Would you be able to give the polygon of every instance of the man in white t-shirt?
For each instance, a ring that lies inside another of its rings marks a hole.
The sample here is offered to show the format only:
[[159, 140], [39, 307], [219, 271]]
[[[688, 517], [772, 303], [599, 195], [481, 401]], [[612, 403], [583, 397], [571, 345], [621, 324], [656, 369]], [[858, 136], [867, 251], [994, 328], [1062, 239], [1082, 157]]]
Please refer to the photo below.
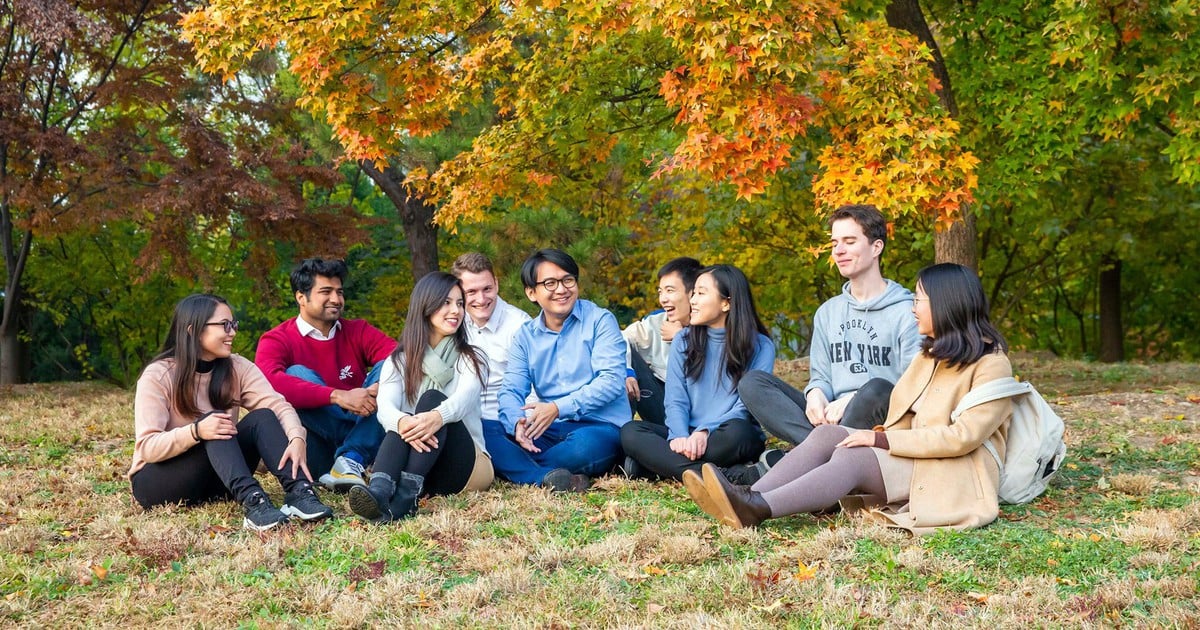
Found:
[[487, 371], [485, 385], [481, 395], [482, 420], [499, 420], [497, 397], [503, 382], [504, 374], [508, 361], [509, 348], [520, 326], [532, 318], [527, 313], [498, 297], [498, 285], [491, 261], [483, 253], [471, 252], [459, 256], [453, 263], [451, 271], [462, 282], [466, 309], [469, 317], [465, 323], [469, 342], [483, 351], [487, 358]]

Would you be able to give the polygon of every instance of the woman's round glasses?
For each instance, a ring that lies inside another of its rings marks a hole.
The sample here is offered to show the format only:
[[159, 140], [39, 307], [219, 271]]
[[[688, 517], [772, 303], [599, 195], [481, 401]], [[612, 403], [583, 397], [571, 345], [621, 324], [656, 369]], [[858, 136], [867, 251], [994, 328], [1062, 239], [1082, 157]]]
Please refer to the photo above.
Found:
[[205, 326], [222, 326], [226, 334], [230, 334], [238, 330], [239, 322], [236, 320], [229, 320], [227, 319], [216, 322], [210, 322], [205, 324]]

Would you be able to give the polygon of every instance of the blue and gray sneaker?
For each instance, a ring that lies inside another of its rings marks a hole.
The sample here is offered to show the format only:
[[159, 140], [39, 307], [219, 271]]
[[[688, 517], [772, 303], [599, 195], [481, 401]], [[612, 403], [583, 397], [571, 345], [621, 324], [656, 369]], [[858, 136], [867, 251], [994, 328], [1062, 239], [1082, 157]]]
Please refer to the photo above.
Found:
[[336, 492], [345, 492], [355, 486], [366, 486], [364, 465], [354, 460], [344, 456], [338, 456], [335, 461], [330, 471], [319, 478], [319, 482], [327, 488]]

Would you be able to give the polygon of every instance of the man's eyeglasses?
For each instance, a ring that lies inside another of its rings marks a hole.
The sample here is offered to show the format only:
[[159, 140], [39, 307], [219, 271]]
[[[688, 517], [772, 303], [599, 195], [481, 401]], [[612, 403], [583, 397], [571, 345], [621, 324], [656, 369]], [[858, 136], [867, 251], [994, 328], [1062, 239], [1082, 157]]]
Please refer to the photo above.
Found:
[[547, 291], [552, 292], [556, 291], [560, 285], [567, 290], [575, 288], [577, 284], [577, 277], [570, 275], [568, 275], [561, 278], [549, 278], [538, 283], [540, 285], [544, 287]]
[[238, 330], [239, 324], [238, 320], [229, 320], [227, 319], [216, 322], [209, 322], [203, 325], [206, 326], [222, 326], [226, 334], [230, 334]]

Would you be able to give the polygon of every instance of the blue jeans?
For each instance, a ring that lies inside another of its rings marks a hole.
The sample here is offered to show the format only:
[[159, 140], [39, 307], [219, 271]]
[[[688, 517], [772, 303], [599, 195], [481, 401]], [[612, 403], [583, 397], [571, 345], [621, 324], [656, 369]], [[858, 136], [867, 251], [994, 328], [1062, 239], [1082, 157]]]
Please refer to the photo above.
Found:
[[[367, 466], [374, 461], [385, 434], [375, 414], [360, 417], [332, 403], [322, 407], [303, 409], [297, 409], [301, 422], [308, 432], [307, 445], [307, 462], [314, 479], [330, 471], [336, 457], [345, 456]], [[287, 374], [316, 384], [325, 385], [320, 376], [310, 368], [302, 365], [293, 365], [286, 370]], [[365, 378], [362, 387], [367, 387], [379, 381], [383, 361], [375, 365]]]
[[538, 485], [550, 470], [564, 468], [573, 473], [594, 476], [605, 474], [615, 465], [621, 453], [619, 428], [611, 423], [600, 421], [555, 421], [534, 443], [542, 452], [534, 453], [527, 451], [508, 435], [502, 423], [494, 420], [483, 420], [483, 431], [486, 445], [498, 476], [518, 484]]

